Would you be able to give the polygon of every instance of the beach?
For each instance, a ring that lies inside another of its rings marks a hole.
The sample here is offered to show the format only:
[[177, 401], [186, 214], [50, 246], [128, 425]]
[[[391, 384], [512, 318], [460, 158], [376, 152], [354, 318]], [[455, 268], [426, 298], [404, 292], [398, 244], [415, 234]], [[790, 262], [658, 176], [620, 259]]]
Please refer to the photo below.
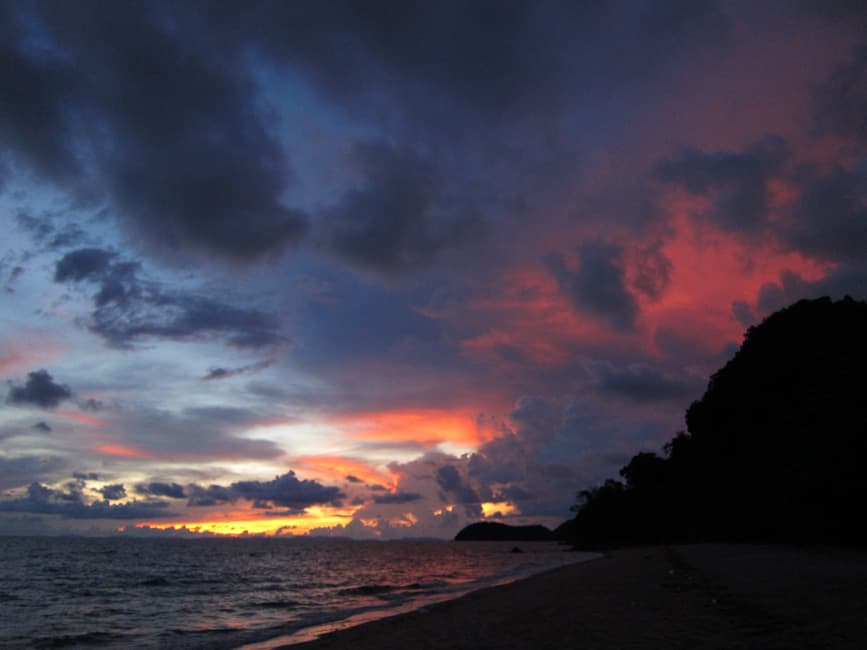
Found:
[[297, 650], [320, 650], [404, 648], [458, 649], [483, 648], [517, 649], [522, 648], [640, 649], [663, 648], [862, 649], [867, 646], [867, 553], [849, 550], [809, 549], [785, 546], [701, 545], [617, 550], [599, 559], [549, 571], [509, 584], [477, 591], [458, 599], [327, 634], [313, 641], [287, 646]]

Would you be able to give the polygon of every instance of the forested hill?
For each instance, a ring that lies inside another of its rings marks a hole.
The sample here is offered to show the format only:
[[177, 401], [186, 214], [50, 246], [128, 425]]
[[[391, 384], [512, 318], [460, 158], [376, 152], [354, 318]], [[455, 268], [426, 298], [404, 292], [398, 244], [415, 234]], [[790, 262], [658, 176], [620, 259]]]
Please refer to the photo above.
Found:
[[493, 522], [478, 522], [467, 526], [456, 535], [455, 541], [551, 541], [555, 539], [554, 534], [548, 529], [540, 525], [514, 526]]
[[673, 542], [724, 541], [822, 542], [864, 544], [867, 536], [863, 512], [867, 497], [867, 304], [847, 298], [836, 302], [829, 299], [803, 300], [768, 317], [763, 323], [748, 330], [741, 348], [729, 362], [712, 377], [702, 398], [692, 404], [686, 413], [687, 431], [679, 433], [665, 446], [664, 456], [640, 452], [620, 471], [620, 479], [580, 493], [577, 518], [565, 528], [580, 546]]

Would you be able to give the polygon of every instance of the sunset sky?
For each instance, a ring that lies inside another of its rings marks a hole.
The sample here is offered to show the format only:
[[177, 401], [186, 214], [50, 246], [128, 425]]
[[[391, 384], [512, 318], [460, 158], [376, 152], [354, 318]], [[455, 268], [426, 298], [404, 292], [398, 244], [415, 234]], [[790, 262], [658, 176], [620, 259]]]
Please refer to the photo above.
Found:
[[799, 298], [867, 294], [867, 3], [812, 1], [434, 2], [3, 2], [0, 6], [0, 392], [0, 533], [250, 534], [255, 533], [338, 535], [362, 538], [445, 537], [479, 519], [555, 526], [567, 518], [577, 492], [611, 476], [638, 450], [657, 450], [684, 425], [683, 412], [740, 343], [746, 327]]

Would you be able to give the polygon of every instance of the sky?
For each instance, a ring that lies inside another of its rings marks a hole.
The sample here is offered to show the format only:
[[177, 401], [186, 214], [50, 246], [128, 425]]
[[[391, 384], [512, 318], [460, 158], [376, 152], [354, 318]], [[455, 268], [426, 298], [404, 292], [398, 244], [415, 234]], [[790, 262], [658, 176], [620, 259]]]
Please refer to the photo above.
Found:
[[577, 492], [612, 476], [638, 450], [656, 451], [684, 426], [684, 411], [737, 348], [747, 328], [795, 299], [822, 296], [867, 298], [867, 11], [863, 2], [775, 1], [414, 2], [82, 2], [0, 2], [0, 382], [0, 532], [11, 534], [211, 535], [216, 534], [318, 535], [375, 539], [451, 536], [478, 519], [555, 526], [569, 517]]

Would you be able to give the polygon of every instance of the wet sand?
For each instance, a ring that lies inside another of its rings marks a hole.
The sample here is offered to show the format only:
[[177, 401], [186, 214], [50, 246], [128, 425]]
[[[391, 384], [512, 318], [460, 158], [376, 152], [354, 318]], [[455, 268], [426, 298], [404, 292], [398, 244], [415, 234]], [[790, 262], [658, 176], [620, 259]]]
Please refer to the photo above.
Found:
[[867, 552], [771, 546], [702, 545], [621, 550], [607, 554], [604, 558], [562, 568], [499, 587], [477, 591], [458, 599], [325, 635], [315, 641], [288, 646], [294, 650], [469, 649], [473, 648], [532, 649], [633, 649], [670, 648], [783, 649], [867, 649]]

